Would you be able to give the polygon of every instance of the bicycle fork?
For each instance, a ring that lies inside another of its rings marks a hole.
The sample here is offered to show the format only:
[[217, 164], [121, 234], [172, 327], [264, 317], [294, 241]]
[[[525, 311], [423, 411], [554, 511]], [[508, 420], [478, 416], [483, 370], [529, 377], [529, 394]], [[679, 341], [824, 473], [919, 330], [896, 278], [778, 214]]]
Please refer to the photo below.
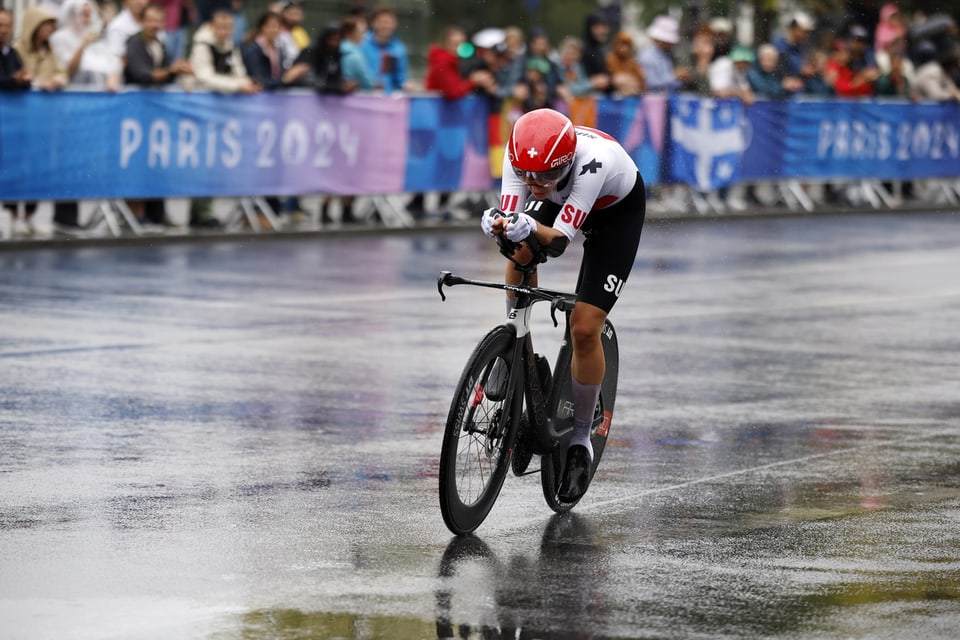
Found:
[[[559, 445], [562, 436], [555, 431], [549, 401], [553, 394], [544, 386], [529, 330], [529, 319], [531, 306], [514, 309], [507, 322], [515, 327], [520, 345], [514, 352], [513, 372], [522, 370], [525, 382], [518, 390], [522, 389], [526, 403], [526, 414], [528, 418], [528, 426], [524, 435], [526, 445], [534, 455], [548, 455], [554, 452]], [[568, 347], [566, 338], [560, 352], [562, 357]]]

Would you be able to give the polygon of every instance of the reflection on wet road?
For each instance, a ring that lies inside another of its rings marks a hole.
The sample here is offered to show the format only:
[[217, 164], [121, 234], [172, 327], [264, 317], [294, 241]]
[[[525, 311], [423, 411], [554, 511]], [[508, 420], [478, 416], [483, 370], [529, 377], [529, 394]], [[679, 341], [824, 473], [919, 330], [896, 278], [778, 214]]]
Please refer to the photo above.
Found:
[[[757, 219], [652, 224], [645, 230], [637, 266], [613, 315], [621, 345], [620, 389], [608, 447], [592, 490], [572, 514], [554, 517], [543, 501], [537, 476], [507, 479], [500, 499], [476, 537], [454, 538], [444, 529], [437, 502], [437, 457], [452, 389], [474, 344], [504, 313], [499, 293], [457, 287], [442, 304], [434, 283], [440, 269], [492, 280], [503, 274], [496, 248], [477, 231], [327, 237], [296, 240], [0, 252], [0, 632], [6, 638], [594, 638], [695, 637], [723, 638], [954, 637], [960, 618], [960, 230], [956, 214], [893, 215]], [[575, 280], [577, 249], [542, 269], [542, 285], [566, 290]], [[533, 323], [538, 350], [551, 353], [559, 338], [545, 309]]]

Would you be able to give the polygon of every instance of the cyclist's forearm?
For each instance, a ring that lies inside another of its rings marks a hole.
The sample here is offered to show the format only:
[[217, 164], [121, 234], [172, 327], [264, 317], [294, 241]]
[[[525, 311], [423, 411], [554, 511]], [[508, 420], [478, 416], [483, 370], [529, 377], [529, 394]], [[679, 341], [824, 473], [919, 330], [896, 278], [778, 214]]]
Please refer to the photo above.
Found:
[[549, 227], [538, 222], [535, 236], [538, 242], [545, 248], [551, 247], [555, 248], [553, 252], [548, 251], [548, 255], [559, 255], [566, 248], [570, 241], [563, 232], [553, 227]]

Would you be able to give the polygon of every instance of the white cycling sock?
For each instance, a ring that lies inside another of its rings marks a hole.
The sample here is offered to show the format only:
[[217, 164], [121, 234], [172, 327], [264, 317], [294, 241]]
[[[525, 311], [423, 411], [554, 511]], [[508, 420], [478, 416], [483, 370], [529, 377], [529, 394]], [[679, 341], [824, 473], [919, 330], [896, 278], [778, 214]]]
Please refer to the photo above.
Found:
[[594, 412], [600, 394], [600, 385], [584, 385], [571, 376], [572, 394], [574, 405], [574, 427], [570, 445], [583, 445], [593, 459], [593, 450], [590, 435]]

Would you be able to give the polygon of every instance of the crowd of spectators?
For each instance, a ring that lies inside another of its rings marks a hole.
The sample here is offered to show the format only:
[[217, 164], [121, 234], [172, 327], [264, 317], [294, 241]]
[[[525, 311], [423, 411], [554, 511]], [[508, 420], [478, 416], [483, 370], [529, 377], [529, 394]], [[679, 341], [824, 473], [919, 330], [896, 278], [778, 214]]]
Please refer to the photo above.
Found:
[[[758, 99], [782, 100], [804, 95], [850, 97], [889, 96], [912, 100], [960, 100], [957, 27], [948, 15], [905, 14], [893, 2], [882, 7], [873, 20], [851, 19], [839, 22], [801, 12], [788, 15], [770, 42], [745, 43], [727, 18], [713, 18], [701, 24], [682, 23], [670, 15], [654, 16], [643, 29], [626, 28], [601, 10], [584, 16], [582, 34], [556, 38], [542, 28], [487, 28], [471, 35], [457, 25], [448, 25], [426, 54], [426, 75], [421, 83], [411, 77], [408, 47], [398, 35], [399, 15], [391, 8], [357, 9], [336, 18], [311, 38], [305, 27], [303, 0], [284, 0], [257, 16], [247, 16], [242, 0], [233, 0], [218, 9], [175, 0], [154, 4], [144, 0], [125, 0], [118, 13], [111, 3], [100, 5], [94, 0], [64, 0], [56, 13], [44, 3], [29, 7], [21, 17], [19, 33], [13, 34], [14, 15], [0, 9], [0, 91], [120, 90], [124, 87], [178, 86], [183, 89], [243, 94], [305, 86], [327, 94], [347, 94], [357, 91], [405, 92], [426, 90], [453, 101], [471, 93], [485, 96], [493, 113], [509, 105], [518, 112], [556, 104], [569, 107], [579, 96], [627, 96], [663, 92], [689, 92], [705, 96], [736, 97], [749, 104]], [[132, 207], [139, 219], [161, 221], [148, 202]], [[410, 210], [418, 219], [426, 214], [423, 193], [411, 200]], [[272, 202], [282, 211], [296, 215], [299, 204], [296, 199]], [[340, 201], [343, 223], [355, 222], [349, 197]], [[18, 231], [29, 231], [28, 217], [15, 220]], [[201, 216], [200, 224], [217, 223]]]

